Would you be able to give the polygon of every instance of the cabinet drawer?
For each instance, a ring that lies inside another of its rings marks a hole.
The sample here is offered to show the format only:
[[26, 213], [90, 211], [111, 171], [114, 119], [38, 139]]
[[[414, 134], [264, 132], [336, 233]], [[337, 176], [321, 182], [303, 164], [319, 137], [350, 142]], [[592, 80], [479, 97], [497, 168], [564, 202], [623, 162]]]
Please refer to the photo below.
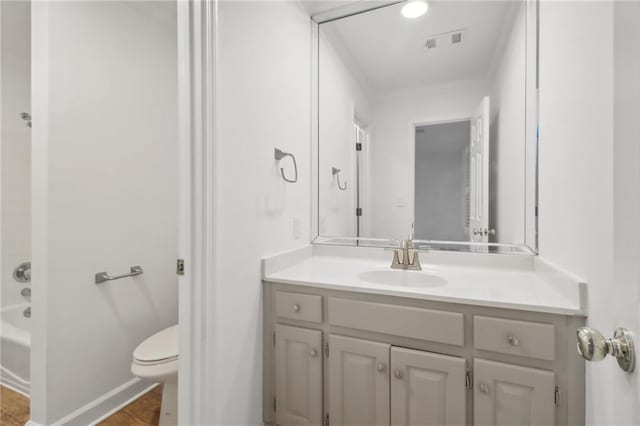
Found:
[[282, 318], [292, 319], [319, 323], [322, 322], [322, 296], [296, 293], [280, 291], [276, 291], [275, 300], [275, 308], [276, 316]]
[[476, 349], [552, 361], [555, 357], [555, 327], [551, 324], [528, 322], [481, 316], [474, 316], [474, 344]]
[[464, 317], [462, 313], [458, 313], [395, 305], [329, 297], [328, 301], [329, 323], [332, 325], [388, 334], [459, 346], [464, 346]]

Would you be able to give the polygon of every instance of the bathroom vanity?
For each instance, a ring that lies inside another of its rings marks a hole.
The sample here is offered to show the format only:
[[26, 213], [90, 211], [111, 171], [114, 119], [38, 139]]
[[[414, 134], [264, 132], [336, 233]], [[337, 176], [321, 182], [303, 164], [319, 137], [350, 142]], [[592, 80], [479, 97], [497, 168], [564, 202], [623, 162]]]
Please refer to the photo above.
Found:
[[[575, 350], [575, 330], [584, 324], [584, 284], [555, 272], [535, 258], [511, 259], [508, 267], [496, 267], [497, 258], [490, 255], [457, 254], [462, 263], [434, 264], [429, 262], [445, 260], [448, 255], [434, 254], [433, 259], [423, 259], [424, 271], [394, 271], [389, 269], [389, 254], [378, 249], [373, 258], [318, 255], [318, 251], [332, 251], [325, 247], [306, 257], [298, 253], [287, 261], [277, 256], [264, 262], [264, 421], [269, 424], [287, 425], [412, 424], [417, 425], [506, 424], [559, 425], [584, 425], [584, 363]], [[490, 265], [472, 264], [483, 257]]]

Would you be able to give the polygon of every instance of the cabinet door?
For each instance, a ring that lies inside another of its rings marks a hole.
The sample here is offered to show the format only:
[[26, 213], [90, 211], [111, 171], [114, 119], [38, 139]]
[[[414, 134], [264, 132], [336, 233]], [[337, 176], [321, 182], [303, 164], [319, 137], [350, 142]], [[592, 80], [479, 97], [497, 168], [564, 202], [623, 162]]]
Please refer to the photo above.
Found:
[[518, 426], [523, 425], [532, 426], [555, 425], [555, 404], [554, 400], [555, 380], [553, 372], [478, 359], [474, 359], [474, 414], [475, 426], [491, 425], [496, 426]]
[[277, 324], [276, 329], [276, 420], [280, 426], [299, 425], [322, 425], [323, 412], [322, 401], [322, 335], [320, 331], [282, 325]]
[[395, 426], [405, 425], [427, 426], [466, 425], [466, 360], [461, 358], [408, 349], [393, 347], [391, 353], [391, 424]]
[[330, 353], [329, 362], [329, 387], [330, 421], [332, 426], [358, 426], [389, 425], [389, 353], [390, 345], [381, 343], [339, 336], [330, 335], [329, 340]]

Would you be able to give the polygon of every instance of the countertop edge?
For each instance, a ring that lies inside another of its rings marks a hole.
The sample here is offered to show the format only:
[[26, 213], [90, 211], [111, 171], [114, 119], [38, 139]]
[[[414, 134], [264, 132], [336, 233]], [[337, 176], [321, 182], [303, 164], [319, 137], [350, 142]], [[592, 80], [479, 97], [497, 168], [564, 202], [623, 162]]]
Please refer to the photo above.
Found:
[[393, 290], [371, 286], [366, 288], [344, 284], [334, 284], [319, 282], [310, 282], [297, 280], [277, 278], [272, 278], [268, 276], [264, 276], [262, 280], [263, 284], [269, 283], [290, 285], [304, 287], [319, 288], [323, 289], [392, 296], [431, 301], [440, 302], [505, 309], [577, 317], [587, 317], [586, 313], [581, 307], [571, 308], [567, 308], [536, 305], [526, 305], [515, 303], [490, 301], [486, 300], [470, 299], [454, 296], [445, 296], [417, 293], [406, 290]]

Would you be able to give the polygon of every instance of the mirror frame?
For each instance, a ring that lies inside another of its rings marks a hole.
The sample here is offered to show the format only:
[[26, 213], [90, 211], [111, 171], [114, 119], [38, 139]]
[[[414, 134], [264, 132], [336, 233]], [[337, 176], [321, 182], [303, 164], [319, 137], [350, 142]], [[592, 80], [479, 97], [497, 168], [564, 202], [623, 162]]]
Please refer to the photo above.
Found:
[[[538, 125], [539, 109], [539, 0], [523, 0], [526, 9], [525, 28], [525, 142], [524, 237], [524, 242], [520, 244], [510, 244], [486, 242], [424, 240], [414, 240], [417, 249], [445, 251], [507, 254], [524, 255], [537, 255], [539, 246], [538, 225], [538, 215], [539, 129]], [[404, 2], [404, 1], [356, 2], [311, 16], [311, 42], [312, 46], [311, 65], [311, 201], [311, 244], [324, 245], [390, 248], [398, 247], [400, 241], [396, 239], [332, 236], [319, 234], [319, 161], [320, 157], [319, 128], [319, 33], [321, 24]], [[531, 76], [530, 69], [535, 70]], [[533, 185], [528, 184], [532, 179]]]

